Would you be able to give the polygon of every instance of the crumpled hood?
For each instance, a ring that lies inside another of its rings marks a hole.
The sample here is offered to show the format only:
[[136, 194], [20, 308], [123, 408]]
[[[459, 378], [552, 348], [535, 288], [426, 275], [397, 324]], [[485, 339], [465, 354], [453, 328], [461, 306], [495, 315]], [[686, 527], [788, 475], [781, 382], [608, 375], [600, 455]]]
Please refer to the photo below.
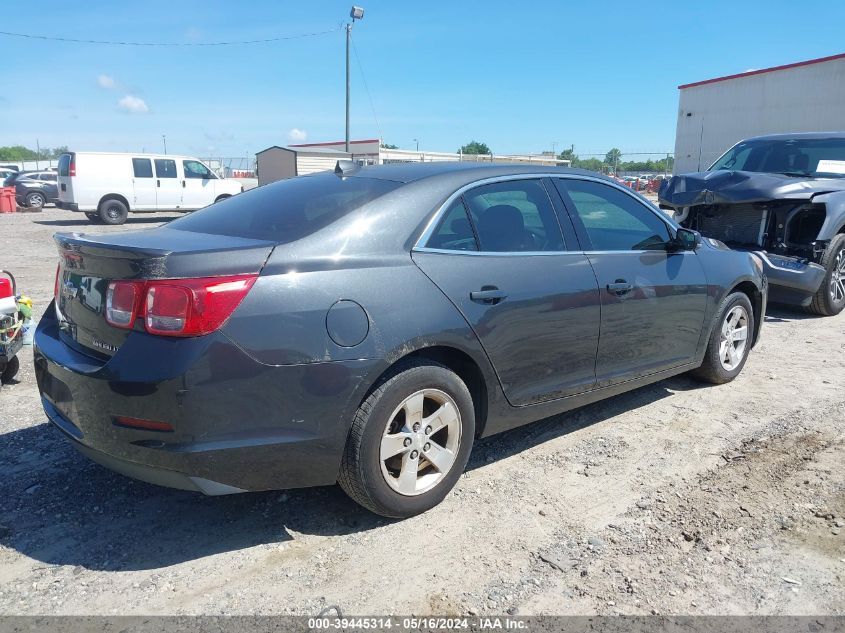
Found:
[[691, 173], [675, 176], [663, 182], [659, 191], [659, 202], [675, 208], [699, 205], [743, 203], [788, 199], [807, 200], [818, 194], [845, 190], [845, 179], [832, 178], [822, 179], [805, 178], [766, 173], [720, 170], [714, 171]]

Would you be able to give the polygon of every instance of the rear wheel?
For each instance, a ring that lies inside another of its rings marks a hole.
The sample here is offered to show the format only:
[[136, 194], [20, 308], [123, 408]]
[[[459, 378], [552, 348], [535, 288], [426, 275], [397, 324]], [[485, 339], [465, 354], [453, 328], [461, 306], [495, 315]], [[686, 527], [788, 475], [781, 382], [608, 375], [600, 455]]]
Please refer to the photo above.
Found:
[[821, 285], [808, 309], [812, 313], [823, 316], [834, 316], [845, 310], [845, 234], [838, 234], [831, 240], [819, 263], [826, 268], [827, 272]]
[[753, 341], [755, 324], [752, 305], [747, 295], [740, 292], [734, 292], [723, 301], [707, 347], [702, 365], [691, 373], [694, 377], [712, 384], [722, 384], [732, 381], [742, 371]]
[[5, 367], [0, 375], [0, 379], [4, 383], [11, 382], [17, 373], [20, 365], [17, 355], [8, 360]]
[[125, 223], [128, 216], [128, 209], [126, 205], [119, 200], [114, 199], [110, 199], [102, 202], [99, 207], [99, 217], [102, 222], [108, 225], [119, 225]]
[[473, 442], [475, 427], [473, 402], [467, 387], [455, 373], [442, 365], [422, 360], [413, 360], [401, 365], [362, 403], [355, 416], [344, 454], [339, 477], [339, 484], [351, 498], [374, 513], [393, 518], [405, 518], [424, 512], [442, 501], [458, 480], [466, 465]]
[[30, 192], [25, 197], [26, 206], [32, 208], [42, 208], [46, 202], [45, 196], [39, 192]]

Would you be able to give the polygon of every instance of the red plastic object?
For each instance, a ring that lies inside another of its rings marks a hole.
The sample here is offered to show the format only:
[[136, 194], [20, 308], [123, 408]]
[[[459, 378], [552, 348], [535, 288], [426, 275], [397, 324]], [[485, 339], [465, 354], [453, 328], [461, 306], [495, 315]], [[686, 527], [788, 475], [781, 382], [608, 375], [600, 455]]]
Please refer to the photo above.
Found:
[[17, 207], [15, 199], [15, 187], [5, 187], [0, 189], [0, 213], [13, 213], [16, 211]]
[[11, 297], [13, 296], [13, 289], [12, 284], [10, 279], [6, 278], [0, 278], [0, 299]]

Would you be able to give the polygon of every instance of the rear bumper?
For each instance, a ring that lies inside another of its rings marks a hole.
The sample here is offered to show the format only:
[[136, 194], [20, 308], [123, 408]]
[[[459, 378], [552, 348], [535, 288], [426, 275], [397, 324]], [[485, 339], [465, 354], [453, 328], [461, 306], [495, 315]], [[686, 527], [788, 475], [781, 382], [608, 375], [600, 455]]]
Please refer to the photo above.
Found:
[[[57, 324], [49, 307], [35, 334], [34, 352], [36, 376], [46, 415], [83, 454], [110, 469], [149, 483], [214, 494], [334, 484], [347, 435], [365, 376], [369, 376], [378, 361], [356, 361], [268, 367], [253, 360], [221, 334], [178, 340], [133, 333], [110, 360], [103, 362], [74, 351], [60, 340]], [[166, 422], [175, 430], [166, 432], [120, 427], [113, 422], [116, 415]]]
[[78, 212], [79, 210], [79, 205], [76, 203], [72, 203], [66, 202], [59, 200], [55, 200], [55, 206], [61, 209], [63, 209]]
[[821, 285], [826, 274], [825, 268], [817, 264], [797, 258], [772, 254], [762, 251], [754, 251], [762, 260], [765, 274], [769, 283], [769, 301], [776, 303], [786, 303], [805, 306], [809, 304]]

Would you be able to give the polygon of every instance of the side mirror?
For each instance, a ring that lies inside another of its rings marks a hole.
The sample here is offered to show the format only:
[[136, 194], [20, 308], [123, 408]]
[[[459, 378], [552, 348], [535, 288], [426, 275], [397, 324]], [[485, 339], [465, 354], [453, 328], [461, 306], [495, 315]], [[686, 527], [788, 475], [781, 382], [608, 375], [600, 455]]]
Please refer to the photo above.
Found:
[[674, 241], [675, 249], [680, 251], [695, 250], [701, 242], [701, 236], [699, 232], [684, 228], [679, 228], [676, 233]]

